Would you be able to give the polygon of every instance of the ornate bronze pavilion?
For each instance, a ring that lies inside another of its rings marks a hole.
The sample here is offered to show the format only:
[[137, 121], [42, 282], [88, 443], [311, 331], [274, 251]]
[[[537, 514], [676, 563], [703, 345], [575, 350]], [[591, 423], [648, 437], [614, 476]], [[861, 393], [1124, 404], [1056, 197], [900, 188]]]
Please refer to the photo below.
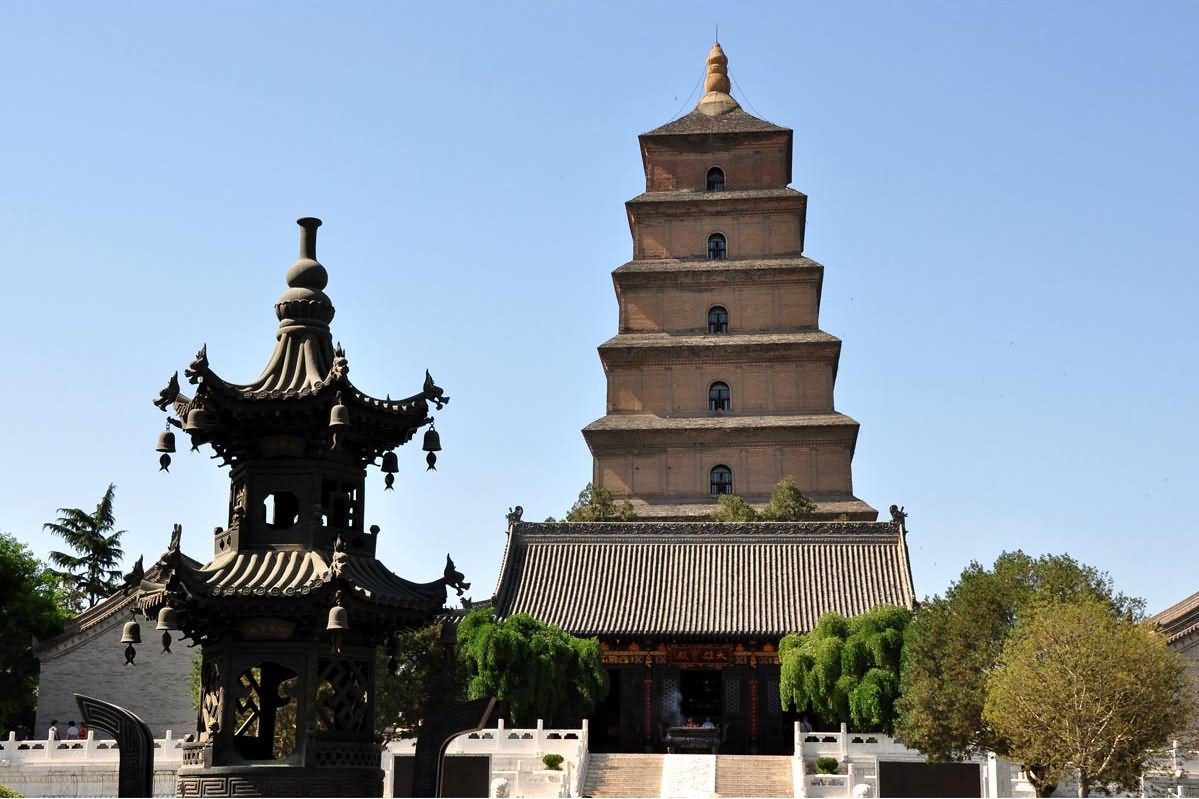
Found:
[[[432, 469], [440, 443], [428, 412], [450, 400], [427, 374], [422, 392], [402, 400], [376, 399], [351, 384], [345, 351], [334, 346], [329, 327], [335, 309], [325, 292], [327, 274], [314, 252], [319, 219], [303, 218], [300, 258], [287, 272], [288, 287], [275, 305], [279, 325], [275, 349], [260, 377], [248, 384], [227, 383], [210, 368], [204, 347], [184, 373], [196, 390], [190, 397], [181, 393], [177, 372], [154, 404], [168, 413], [168, 431], [158, 436], [164, 470], [175, 447], [171, 424], [190, 436], [193, 449], [207, 443], [231, 473], [227, 527], [215, 529], [213, 559], [205, 565], [181, 553], [179, 525], [156, 568], [130, 575], [129, 590], [137, 590], [137, 607], [163, 631], [163, 648], [169, 648], [174, 630], [203, 649], [197, 740], [186, 745], [176, 791], [182, 796], [281, 795], [306, 796], [380, 796], [383, 785], [374, 719], [375, 652], [400, 630], [429, 623], [445, 604], [447, 586], [465, 587], [448, 557], [443, 578], [420, 584], [398, 577], [375, 557], [379, 527], [364, 525], [365, 467], [380, 462], [389, 489], [398, 467], [394, 450], [428, 424], [423, 443]], [[125, 639], [141, 638], [131, 621]]]

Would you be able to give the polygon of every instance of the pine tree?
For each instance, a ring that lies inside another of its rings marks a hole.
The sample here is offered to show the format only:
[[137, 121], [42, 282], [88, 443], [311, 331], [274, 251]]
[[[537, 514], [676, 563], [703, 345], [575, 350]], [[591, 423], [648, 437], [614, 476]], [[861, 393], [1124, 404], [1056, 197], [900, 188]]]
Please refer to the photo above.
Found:
[[55, 572], [63, 581], [64, 585], [73, 596], [76, 610], [81, 610], [84, 600], [89, 607], [114, 592], [119, 583], [121, 573], [118, 567], [124, 554], [119, 542], [126, 531], [114, 530], [116, 521], [114, 511], [115, 484], [110, 484], [95, 510], [89, 513], [79, 508], [59, 508], [56, 522], [43, 524], [43, 528], [63, 538], [76, 555], [53, 550], [49, 555], [50, 561], [64, 570]]

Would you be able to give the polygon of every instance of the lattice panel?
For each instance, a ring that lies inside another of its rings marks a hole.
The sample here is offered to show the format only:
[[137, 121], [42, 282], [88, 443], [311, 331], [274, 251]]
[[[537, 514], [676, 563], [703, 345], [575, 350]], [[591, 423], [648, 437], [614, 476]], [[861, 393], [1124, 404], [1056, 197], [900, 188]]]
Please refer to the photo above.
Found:
[[724, 681], [724, 713], [737, 714], [741, 713], [741, 681], [734, 677], [727, 677]]
[[659, 683], [660, 689], [658, 694], [656, 720], [668, 724], [682, 724], [682, 696], [679, 686], [679, 679], [674, 676], [666, 676], [661, 678]]
[[331, 731], [360, 732], [366, 728], [369, 696], [369, 683], [366, 662], [343, 659], [322, 659], [320, 663], [320, 679], [317, 697], [317, 711], [325, 728]]
[[765, 684], [766, 692], [766, 713], [773, 716], [781, 714], [781, 709], [779, 687], [778, 683], [773, 680], [767, 680]]
[[203, 731], [214, 733], [219, 730], [224, 690], [221, 680], [220, 668], [218, 662], [211, 661], [204, 663], [202, 675], [201, 721]]
[[236, 702], [236, 721], [235, 734], [241, 736], [257, 736], [262, 712], [262, 701], [261, 672], [258, 667], [245, 670], [239, 677], [239, 683], [241, 687], [241, 693]]

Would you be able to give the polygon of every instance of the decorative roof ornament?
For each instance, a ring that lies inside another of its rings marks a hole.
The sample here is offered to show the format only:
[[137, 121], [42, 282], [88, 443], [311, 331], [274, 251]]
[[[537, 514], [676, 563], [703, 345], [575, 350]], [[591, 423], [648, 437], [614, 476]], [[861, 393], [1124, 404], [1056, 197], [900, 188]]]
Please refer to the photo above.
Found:
[[739, 104], [731, 95], [731, 87], [728, 72], [728, 59], [720, 45], [717, 41], [712, 47], [707, 57], [707, 74], [705, 80], [705, 93], [697, 105], [696, 110], [708, 116], [716, 116], [740, 108]]

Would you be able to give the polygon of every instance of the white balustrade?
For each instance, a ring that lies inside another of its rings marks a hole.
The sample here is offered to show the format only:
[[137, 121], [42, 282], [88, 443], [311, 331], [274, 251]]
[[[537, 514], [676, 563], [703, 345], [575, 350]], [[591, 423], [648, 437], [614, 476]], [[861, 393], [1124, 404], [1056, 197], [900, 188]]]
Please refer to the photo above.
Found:
[[[115, 740], [96, 738], [93, 730], [85, 738], [76, 740], [58, 739], [18, 741], [14, 732], [0, 742], [0, 783], [24, 795], [59, 797], [90, 796], [117, 796], [119, 751]], [[176, 773], [182, 761], [182, 741], [167, 730], [165, 737], [154, 741], [154, 767], [153, 792], [155, 796], [174, 796]]]
[[[588, 746], [588, 722], [584, 720], [581, 728], [546, 729], [540, 719], [535, 728], [507, 728], [501, 719], [496, 727], [458, 735], [446, 747], [446, 756], [467, 755], [488, 755], [491, 759], [491, 781], [501, 778], [506, 780], [509, 796], [540, 797], [579, 797], [586, 769]], [[401, 739], [388, 743], [384, 750], [382, 764], [385, 771], [391, 772], [394, 756], [415, 755], [415, 739]], [[542, 757], [549, 753], [559, 754], [564, 758], [559, 771], [546, 769]], [[391, 785], [392, 781], [389, 773], [384, 784]]]

